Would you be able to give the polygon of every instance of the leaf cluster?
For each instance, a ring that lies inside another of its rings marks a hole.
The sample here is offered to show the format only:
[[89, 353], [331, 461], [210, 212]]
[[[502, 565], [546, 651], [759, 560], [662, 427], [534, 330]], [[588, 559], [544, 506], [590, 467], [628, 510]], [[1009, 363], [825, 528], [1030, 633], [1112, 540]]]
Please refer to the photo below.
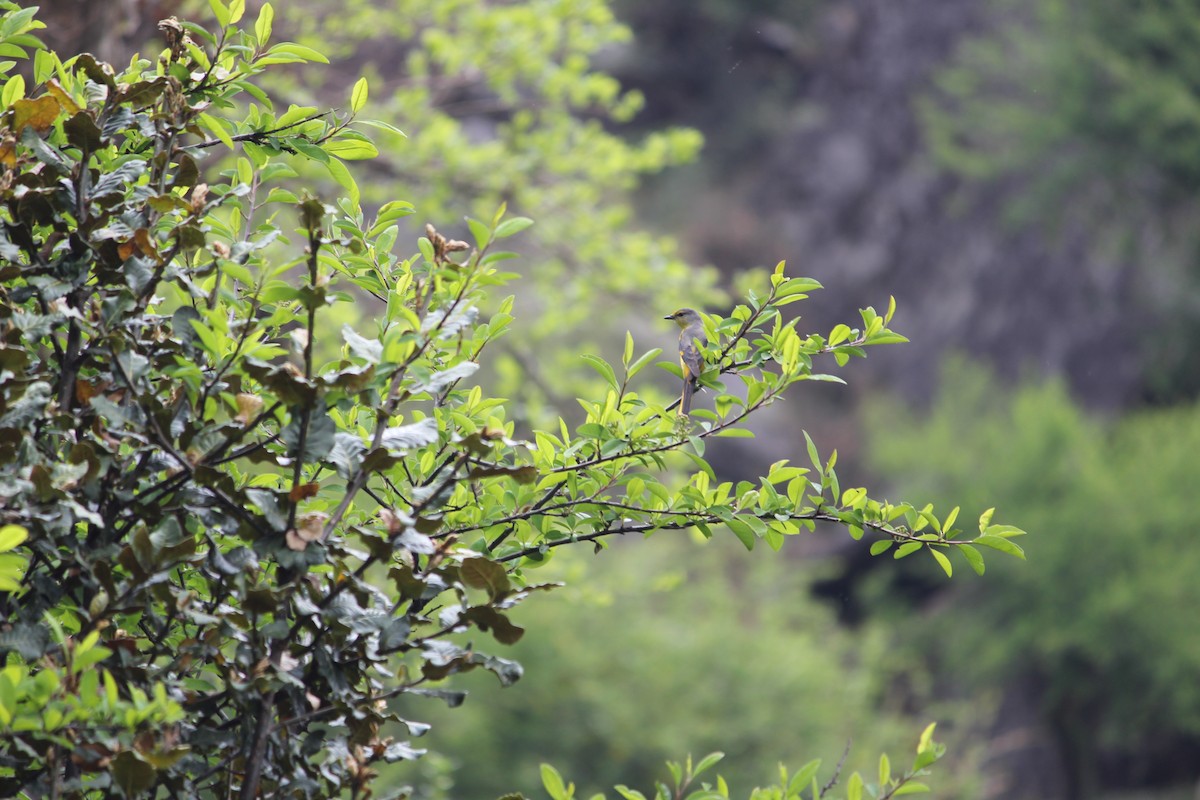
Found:
[[[616, 131], [642, 108], [642, 95], [626, 89], [602, 67], [631, 42], [631, 30], [618, 21], [608, 0], [518, 3], [399, 1], [382, 14], [372, 0], [346, 0], [335, 8], [318, 5], [289, 21], [296, 39], [327, 51], [336, 67], [372, 76], [371, 109], [420, 135], [384, 148], [372, 165], [377, 181], [363, 187], [368, 202], [389, 201], [392, 186], [402, 184], [427, 219], [453, 220], [466, 212], [485, 220], [502, 201], [539, 221], [526, 239], [525, 251], [537, 255], [537, 269], [526, 270], [517, 285], [515, 334], [495, 350], [485, 373], [497, 392], [511, 400], [510, 413], [524, 424], [552, 427], [557, 416], [574, 412], [574, 396], [586, 391], [588, 377], [575, 371], [577, 353], [593, 353], [614, 360], [626, 328], [643, 333], [671, 307], [729, 304], [715, 270], [686, 262], [673, 239], [645, 230], [630, 199], [630, 191], [648, 176], [696, 158], [703, 138], [691, 129], [658, 130], [635, 138]], [[302, 82], [290, 76], [275, 79], [281, 94], [306, 107], [342, 97], [341, 86], [324, 86], [307, 72]]]
[[[929, 774], [928, 768], [944, 755], [946, 747], [932, 739], [936, 724], [929, 724], [921, 734], [915, 757], [910, 768], [899, 774], [894, 774], [889, 756], [885, 753], [880, 756], [876, 784], [869, 784], [858, 771], [852, 772], [845, 781], [845, 800], [881, 800], [928, 792], [930, 787], [915, 779]], [[623, 800], [726, 800], [731, 797], [729, 786], [719, 774], [711, 782], [699, 779], [725, 756], [715, 751], [694, 764], [690, 756], [683, 762], [666, 762], [671, 782], [657, 782], [652, 796], [620, 784], [614, 789]], [[840, 781], [847, 750], [828, 778], [822, 783], [818, 778], [822, 764], [820, 759], [809, 761], [793, 773], [780, 764], [778, 785], [754, 789], [747, 795], [752, 800], [819, 800], [828, 796], [832, 799], [838, 796], [831, 792]], [[566, 782], [554, 767], [544, 763], [540, 769], [543, 785], [551, 800], [573, 800], [575, 792], [574, 784]], [[604, 800], [605, 794], [596, 794], [589, 800]]]

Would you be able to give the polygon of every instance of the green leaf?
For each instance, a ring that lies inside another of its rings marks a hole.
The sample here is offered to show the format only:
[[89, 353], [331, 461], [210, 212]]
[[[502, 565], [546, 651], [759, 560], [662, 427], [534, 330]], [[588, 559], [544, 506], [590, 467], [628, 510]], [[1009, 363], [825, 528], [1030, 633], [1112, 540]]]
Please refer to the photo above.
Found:
[[230, 23], [230, 10], [219, 0], [209, 0], [209, 4], [219, 25], [224, 27]]
[[9, 551], [17, 547], [28, 538], [28, 531], [24, 527], [10, 524], [0, 527], [0, 553]]
[[421, 447], [435, 442], [438, 437], [437, 421], [433, 417], [405, 425], [386, 428], [383, 433], [381, 440], [381, 444], [396, 455], [402, 455], [409, 449]]
[[568, 792], [561, 776], [551, 765], [543, 763], [540, 767], [542, 782], [544, 787], [553, 800], [568, 800], [571, 796]]
[[407, 138], [407, 135], [400, 129], [384, 121], [371, 119], [357, 119], [354, 124], [361, 125], [365, 125], [378, 128]]
[[535, 223], [532, 219], [525, 217], [513, 217], [502, 222], [495, 228], [495, 238], [505, 238], [516, 234], [528, 228]]
[[878, 782], [881, 788], [885, 786], [891, 779], [891, 774], [890, 761], [886, 753], [880, 755], [878, 774]]
[[820, 759], [815, 759], [810, 761], [800, 768], [790, 781], [788, 785], [788, 796], [798, 795], [800, 791], [806, 787], [815, 777], [822, 763]]
[[460, 567], [460, 573], [465, 584], [473, 588], [486, 590], [493, 600], [503, 597], [510, 591], [510, 583], [506, 572], [502, 565], [489, 559], [481, 557], [472, 557], [465, 560]]
[[471, 218], [467, 218], [468, 227], [476, 241], [478, 248], [482, 250], [488, 244], [491, 239], [491, 233], [485, 224], [477, 220]]
[[0, 105], [4, 108], [9, 108], [16, 100], [25, 98], [25, 81], [22, 75], [18, 74], [13, 76], [6, 82], [0, 95]]
[[[291, 42], [285, 42], [274, 45], [267, 53], [267, 57], [276, 56], [284, 56], [303, 61], [311, 61], [324, 64], [329, 64], [327, 57], [312, 48]], [[211, 3], [217, 0], [210, 0]]]
[[850, 777], [847, 784], [847, 800], [862, 800], [864, 784], [863, 780], [860, 774], [856, 770]]
[[983, 575], [985, 571], [984, 559], [977, 549], [967, 543], [957, 545], [959, 551], [974, 571], [979, 575]]
[[1009, 538], [1019, 536], [1027, 535], [1025, 531], [1010, 525], [989, 525], [983, 533], [986, 535], [998, 536], [1004, 538]]
[[952, 526], [956, 520], [961, 508], [956, 505], [948, 515], [942, 525], [942, 531], [948, 534], [950, 531]]
[[229, 132], [220, 121], [205, 113], [200, 113], [197, 119], [202, 126], [214, 134], [215, 137], [232, 150], [235, 146], [232, 138]]
[[380, 154], [374, 143], [364, 139], [345, 137], [339, 137], [325, 142], [321, 145], [322, 149], [331, 156], [346, 160], [365, 160], [375, 158]]
[[[138, 758], [131, 748], [120, 752], [113, 760], [108, 769], [114, 783], [121, 788], [125, 797], [134, 797], [146, 791], [154, 782], [157, 774], [155, 768], [150, 764]], [[209, 0], [215, 4], [218, 0]]]
[[204, 349], [213, 356], [218, 358], [223, 355], [222, 349], [219, 342], [218, 334], [197, 319], [188, 319], [187, 321], [191, 324], [195, 332], [200, 339]]
[[360, 77], [354, 86], [351, 93], [350, 106], [352, 112], [356, 113], [362, 109], [366, 104], [368, 97], [368, 84], [365, 77]]
[[801, 294], [806, 294], [812, 291], [822, 289], [823, 285], [815, 279], [802, 277], [786, 280], [778, 289], [776, 293], [778, 297], [786, 297]]
[[366, 338], [357, 333], [349, 324], [344, 324], [342, 328], [343, 338], [353, 355], [364, 360], [369, 364], [378, 364], [382, 358], [383, 346], [379, 340]]
[[930, 791], [929, 787], [925, 784], [918, 782], [908, 782], [894, 791], [891, 796], [895, 797], [912, 794], [922, 793]]
[[894, 541], [890, 539], [875, 541], [870, 548], [870, 553], [873, 557], [879, 555], [889, 550], [894, 545]]
[[639, 791], [631, 789], [624, 785], [616, 785], [614, 788], [621, 796], [625, 800], [647, 800], [644, 794]]
[[702, 758], [696, 765], [693, 771], [693, 777], [698, 776], [709, 769], [724, 758], [724, 753], [718, 751], [709, 754]]
[[906, 343], [910, 341], [907, 337], [890, 331], [880, 331], [867, 339], [866, 343], [872, 345], [876, 345], [902, 343]]
[[854, 507], [857, 503], [865, 498], [867, 493], [867, 489], [860, 487], [846, 489], [843, 495], [841, 505], [844, 507]]
[[662, 353], [662, 348], [654, 348], [638, 358], [629, 366], [627, 374], [630, 379]]
[[747, 550], [753, 550], [755, 542], [755, 534], [753, 529], [744, 521], [738, 517], [734, 517], [727, 521], [727, 525]]
[[1008, 539], [994, 535], [984, 534], [973, 540], [974, 544], [988, 547], [1017, 557], [1024, 561], [1025, 557], [1023, 549]]
[[358, 186], [352, 175], [344, 164], [336, 158], [330, 158], [325, 163], [326, 168], [338, 183], [348, 192], [348, 196], [352, 206], [358, 207], [360, 200], [360, 194]]
[[932, 547], [928, 549], [932, 555], [946, 573], [947, 577], [952, 577], [952, 566], [948, 557], [938, 549]]
[[894, 558], [898, 560], [924, 547], [923, 542], [913, 542], [909, 541], [899, 546], [894, 554]]
[[95, 646], [84, 652], [77, 653], [73, 661], [72, 666], [73, 671], [77, 674], [89, 670], [97, 664], [108, 658], [113, 653], [110, 648], [102, 646]]
[[260, 11], [254, 27], [256, 39], [259, 47], [263, 47], [269, 39], [272, 29], [274, 13], [273, 6], [269, 3], [264, 3]]
[[918, 752], [923, 752], [927, 750], [932, 746], [933, 742], [932, 738], [936, 728], [937, 722], [928, 725], [923, 731], [919, 739], [918, 748]]
[[390, 201], [381, 207], [376, 217], [374, 224], [367, 235], [375, 237], [392, 222], [396, 220], [413, 214], [415, 210], [412, 204], [405, 201]]
[[807, 451], [811, 461], [817, 471], [822, 472], [822, 466], [817, 449], [813, 441], [807, 431], [803, 431], [804, 437], [806, 441]]
[[620, 391], [620, 385], [616, 378], [614, 371], [608, 363], [599, 357], [589, 354], [583, 354], [581, 357], [598, 373], [604, 378], [613, 389]]

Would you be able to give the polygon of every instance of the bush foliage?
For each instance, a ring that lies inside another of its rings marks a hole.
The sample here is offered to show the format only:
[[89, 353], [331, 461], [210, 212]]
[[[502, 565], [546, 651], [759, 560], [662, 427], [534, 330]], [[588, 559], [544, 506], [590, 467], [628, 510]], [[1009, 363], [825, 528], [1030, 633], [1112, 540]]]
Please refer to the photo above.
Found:
[[[989, 567], [987, 587], [955, 587], [957, 599], [925, 621], [904, 614], [899, 634], [971, 690], [1026, 682], [1037, 687], [1041, 721], [1055, 738], [1077, 796], [1093, 796], [1105, 762], [1138, 765], [1122, 776], [1102, 776], [1116, 783], [1152, 775], [1160, 782], [1195, 778], [1188, 771], [1200, 726], [1200, 697], [1191, 678], [1200, 670], [1200, 657], [1192, 611], [1200, 601], [1200, 586], [1193, 578], [1200, 564], [1187, 520], [1194, 502], [1195, 452], [1200, 445], [1200, 414], [1195, 407], [1140, 412], [1107, 424], [1088, 417], [1055, 382], [1007, 391], [985, 372], [960, 365], [947, 370], [940, 399], [926, 417], [909, 417], [890, 404], [876, 408], [873, 457], [880, 470], [898, 476], [898, 490], [959, 499], [968, 507], [999, 500], [1040, 532], [1030, 548], [1030, 562], [1015, 570], [1001, 561]], [[915, 448], [927, 455], [915, 466], [910, 457]], [[986, 465], [978, 462], [978, 452], [990, 453]]]
[[[522, 668], [475, 641], [482, 633], [502, 647], [522, 638], [509, 610], [549, 587], [534, 572], [561, 547], [603, 547], [611, 536], [692, 529], [774, 547], [826, 520], [898, 557], [922, 552], [951, 573], [951, 555], [982, 571], [981, 546], [1020, 556], [1015, 529], [984, 518], [971, 536], [928, 507], [882, 502], [839, 484], [835, 462], [797, 435], [810, 467], [778, 462], [758, 482], [719, 483], [703, 454], [713, 436], [745, 435], [743, 421], [803, 381], [833, 379], [817, 369], [824, 360], [843, 365], [872, 345], [904, 341], [888, 328], [895, 306], [822, 334], [801, 334], [779, 311], [821, 287], [812, 279], [788, 277], [782, 265], [726, 317], [710, 316], [705, 386], [713, 390], [715, 409], [683, 417], [638, 389], [661, 352], [626, 337], [617, 363], [585, 355], [596, 374], [579, 423], [518, 433], [502, 401], [472, 381], [512, 321], [512, 300], [493, 297], [511, 279], [500, 243], [533, 223], [500, 210], [467, 224], [472, 242], [446, 237], [428, 224], [411, 257], [393, 253], [408, 202], [391, 199], [368, 215], [346, 162], [372, 156], [377, 148], [363, 132], [368, 82], [356, 81], [345, 111], [276, 110], [257, 80], [272, 65], [325, 60], [307, 44], [272, 42], [272, 6], [241, 28], [244, 3], [212, 1], [216, 31], [171, 19], [161, 23], [167, 49], [119, 70], [86, 54], [63, 58], [39, 47], [33, 10], [5, 4], [0, 44], [12, 58], [29, 55], [30, 82], [6, 62], [0, 141], [0, 275], [0, 523], [4, 668], [0, 673], [0, 788], [33, 796], [367, 796], [380, 762], [417, 758], [425, 724], [399, 717], [390, 701], [403, 696], [462, 701], [446, 678], [480, 668], [511, 684]], [[925, 731], [912, 772], [894, 774], [882, 763], [880, 797], [905, 793], [941, 751]], [[295, 183], [300, 166], [322, 164], [347, 191], [335, 204], [323, 202]], [[815, 765], [785, 780], [786, 796], [817, 792]], [[845, 780], [848, 797], [861, 797], [864, 781], [855, 773]], [[554, 797], [570, 796], [547, 769], [546, 787]], [[339, 315], [356, 322], [330, 331]]]

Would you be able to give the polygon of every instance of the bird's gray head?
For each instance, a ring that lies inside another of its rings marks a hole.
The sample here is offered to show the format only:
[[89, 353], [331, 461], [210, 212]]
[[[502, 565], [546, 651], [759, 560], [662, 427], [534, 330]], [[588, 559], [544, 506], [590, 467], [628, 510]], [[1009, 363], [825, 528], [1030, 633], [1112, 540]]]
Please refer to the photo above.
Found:
[[691, 324], [701, 322], [701, 318], [697, 312], [690, 308], [682, 308], [663, 318], [675, 321], [680, 328], [684, 328]]

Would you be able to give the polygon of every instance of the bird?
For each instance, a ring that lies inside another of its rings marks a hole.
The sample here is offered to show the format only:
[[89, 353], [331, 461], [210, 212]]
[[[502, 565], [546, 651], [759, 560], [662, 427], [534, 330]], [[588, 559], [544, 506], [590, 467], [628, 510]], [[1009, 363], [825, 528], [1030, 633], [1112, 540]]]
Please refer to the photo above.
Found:
[[679, 355], [683, 376], [683, 387], [680, 406], [680, 414], [686, 416], [690, 414], [691, 402], [699, 377], [704, 370], [704, 361], [702, 350], [708, 343], [702, 318], [696, 311], [690, 308], [681, 308], [663, 319], [672, 320], [681, 328], [678, 343]]

